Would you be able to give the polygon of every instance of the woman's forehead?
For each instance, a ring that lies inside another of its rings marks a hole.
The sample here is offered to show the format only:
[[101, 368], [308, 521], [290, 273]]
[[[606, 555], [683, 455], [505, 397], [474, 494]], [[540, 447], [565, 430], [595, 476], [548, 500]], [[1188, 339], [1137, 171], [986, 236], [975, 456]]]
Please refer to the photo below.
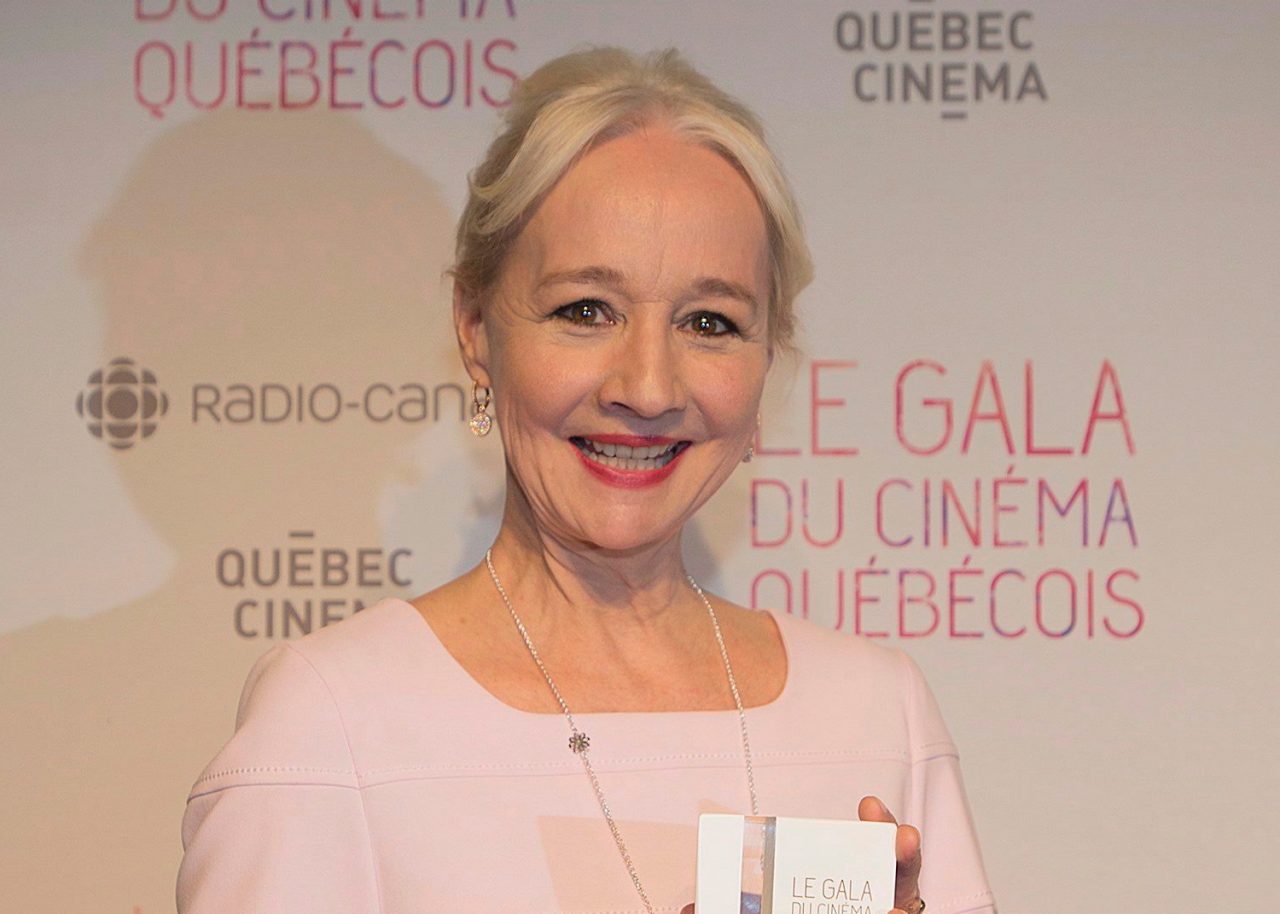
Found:
[[719, 154], [664, 129], [651, 129], [621, 136], [590, 150], [553, 187], [522, 231], [510, 255], [526, 271], [532, 271], [540, 284], [546, 276], [613, 272], [631, 280], [710, 278], [749, 289], [763, 301], [768, 277], [767, 236], [764, 217], [753, 190], [736, 168]]

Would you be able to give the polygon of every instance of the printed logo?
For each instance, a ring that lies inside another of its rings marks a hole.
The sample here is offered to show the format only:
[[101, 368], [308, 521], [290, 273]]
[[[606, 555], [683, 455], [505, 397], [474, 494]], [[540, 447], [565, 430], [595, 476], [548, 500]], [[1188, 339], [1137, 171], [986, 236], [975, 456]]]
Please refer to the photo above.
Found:
[[[375, 381], [349, 391], [329, 382], [288, 384], [275, 382], [222, 384], [205, 382], [191, 384], [189, 398], [180, 392], [176, 397], [192, 425], [238, 425], [257, 423], [269, 425], [327, 424], [349, 417], [374, 422], [432, 423], [451, 420], [468, 421], [468, 394], [460, 383], [449, 381], [436, 383]], [[132, 358], [116, 358], [107, 367], [93, 372], [76, 399], [76, 409], [93, 435], [106, 440], [114, 449], [128, 449], [138, 440], [154, 434], [158, 420], [169, 411], [170, 397], [158, 387], [154, 372], [138, 366]]]
[[151, 436], [157, 428], [157, 421], [167, 413], [169, 405], [168, 395], [158, 387], [154, 373], [137, 365], [131, 358], [121, 357], [112, 360], [106, 368], [94, 371], [76, 399], [76, 410], [91, 434], [106, 441], [113, 449], [128, 450], [138, 441]]
[[411, 549], [376, 546], [317, 545], [314, 530], [290, 530], [285, 546], [228, 546], [216, 555], [214, 563], [217, 583], [234, 593], [231, 624], [240, 639], [269, 639], [301, 636], [349, 617], [367, 608], [359, 592], [381, 595], [387, 587], [410, 588], [413, 583], [407, 568], [413, 557]]
[[1044, 79], [1034, 59], [1033, 18], [1031, 11], [1002, 9], [964, 10], [941, 8], [932, 0], [908, 0], [904, 9], [842, 12], [835, 20], [834, 37], [837, 47], [855, 60], [851, 73], [852, 96], [861, 105], [911, 105], [936, 110], [943, 120], [964, 120], [972, 107], [997, 103], [1024, 103], [1049, 100]]

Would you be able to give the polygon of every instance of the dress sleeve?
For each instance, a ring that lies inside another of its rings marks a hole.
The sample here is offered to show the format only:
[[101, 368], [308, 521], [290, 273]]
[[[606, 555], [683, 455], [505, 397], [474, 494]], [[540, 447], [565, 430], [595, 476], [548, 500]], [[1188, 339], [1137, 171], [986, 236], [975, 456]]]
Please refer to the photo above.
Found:
[[921, 897], [927, 902], [929, 914], [996, 914], [994, 899], [989, 887], [964, 788], [957, 749], [942, 718], [936, 702], [919, 668], [907, 655], [901, 654], [905, 668], [908, 724], [911, 741], [911, 772], [908, 805], [902, 821], [915, 825], [921, 832], [922, 848]]
[[182, 822], [183, 857], [178, 874], [176, 890], [177, 914], [380, 914], [378, 882], [362, 795], [340, 710], [324, 680], [308, 659], [292, 645], [281, 643], [264, 654], [250, 671], [240, 698], [234, 735], [192, 786]]

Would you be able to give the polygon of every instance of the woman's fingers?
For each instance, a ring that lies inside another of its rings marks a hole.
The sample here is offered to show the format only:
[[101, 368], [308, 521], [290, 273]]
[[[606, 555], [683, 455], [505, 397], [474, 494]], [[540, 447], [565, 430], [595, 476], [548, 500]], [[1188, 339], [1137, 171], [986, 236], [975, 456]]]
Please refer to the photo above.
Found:
[[897, 870], [895, 888], [895, 905], [913, 905], [919, 896], [918, 883], [921, 865], [920, 836], [917, 829], [909, 825], [899, 825], [897, 832], [895, 846], [897, 862]]
[[860, 821], [888, 822], [896, 825], [897, 821], [888, 808], [875, 796], [865, 796], [858, 805], [858, 813]]
[[[895, 914], [905, 914], [904, 907], [913, 907], [919, 896], [918, 882], [921, 865], [921, 839], [917, 829], [909, 825], [898, 825], [895, 842], [896, 871], [895, 894]], [[898, 824], [890, 810], [877, 797], [868, 796], [859, 801], [858, 812], [860, 820]]]

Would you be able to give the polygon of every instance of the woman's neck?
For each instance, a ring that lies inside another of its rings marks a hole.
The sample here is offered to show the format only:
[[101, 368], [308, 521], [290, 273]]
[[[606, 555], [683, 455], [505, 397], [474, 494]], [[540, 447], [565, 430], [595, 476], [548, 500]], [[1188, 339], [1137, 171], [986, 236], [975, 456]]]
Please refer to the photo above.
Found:
[[683, 562], [679, 532], [662, 541], [624, 551], [610, 551], [562, 536], [538, 523], [523, 496], [514, 485], [509, 488], [503, 522], [493, 546], [493, 559], [498, 573], [512, 600], [535, 616], [545, 613], [585, 613], [610, 628], [616, 623], [625, 628], [654, 624], [674, 611], [701, 610], [701, 604], [689, 586]]

